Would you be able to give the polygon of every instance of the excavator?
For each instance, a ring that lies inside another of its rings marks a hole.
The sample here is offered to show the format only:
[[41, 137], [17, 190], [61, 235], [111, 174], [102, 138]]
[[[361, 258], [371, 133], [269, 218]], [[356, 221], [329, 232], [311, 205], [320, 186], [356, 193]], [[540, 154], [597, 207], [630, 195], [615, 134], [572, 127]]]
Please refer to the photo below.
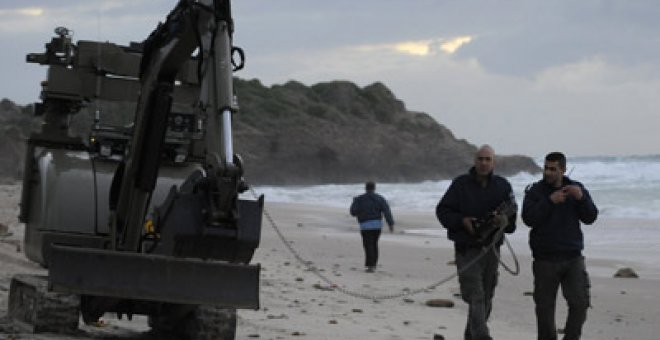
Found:
[[[243, 163], [233, 148], [232, 121], [239, 108], [233, 85], [233, 73], [244, 66], [245, 56], [242, 49], [233, 45], [234, 24], [229, 0], [180, 0], [144, 42], [124, 46], [106, 42], [84, 41], [73, 42], [71, 30], [59, 26], [44, 53], [27, 54], [27, 62], [48, 66], [47, 80], [42, 83], [41, 102], [35, 105], [35, 113], [43, 117], [42, 129], [28, 138], [19, 218], [25, 225], [24, 247], [26, 256], [46, 269], [46, 275], [15, 275], [10, 285], [8, 316], [33, 332], [71, 332], [77, 330], [81, 318], [85, 324], [97, 323], [107, 312], [131, 319], [136, 315], [145, 315], [153, 331], [175, 333], [185, 339], [235, 339], [237, 309], [259, 309], [259, 265], [250, 263], [259, 244], [264, 198], [244, 199], [239, 195], [249, 188], [243, 177]], [[90, 113], [90, 127], [82, 133], [73, 129], [80, 111]], [[126, 124], [107, 124], [128, 116]]]

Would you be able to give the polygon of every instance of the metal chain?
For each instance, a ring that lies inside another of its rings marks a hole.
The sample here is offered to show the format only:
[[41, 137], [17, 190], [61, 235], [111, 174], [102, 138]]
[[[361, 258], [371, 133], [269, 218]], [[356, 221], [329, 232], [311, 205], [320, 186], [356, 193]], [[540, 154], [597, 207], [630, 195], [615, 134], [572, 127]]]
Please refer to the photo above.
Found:
[[[504, 237], [504, 228], [500, 228], [493, 240], [489, 245], [483, 248], [481, 254], [470, 261], [460, 270], [442, 279], [424, 287], [415, 289], [405, 289], [401, 292], [397, 293], [374, 295], [353, 291], [342, 287], [338, 285], [325, 275], [316, 267], [312, 265], [313, 262], [305, 260], [286, 238], [279, 227], [266, 208], [264, 206], [263, 213], [264, 215], [284, 245], [289, 250], [296, 260], [302, 264], [307, 270], [312, 273], [328, 285], [332, 289], [352, 297], [377, 301], [406, 297], [430, 291], [443, 284], [448, 282], [464, 272], [477, 262], [491, 250], [493, 251], [505, 268], [508, 271], [514, 275], [519, 271], [518, 262], [513, 250], [507, 240], [507, 244], [514, 257], [517, 269], [515, 274], [501, 261], [499, 252], [494, 247], [499, 240]], [[251, 186], [250, 190], [255, 197], [259, 197]]]
[[494, 251], [495, 251], [498, 258], [499, 263], [501, 264], [504, 269], [512, 275], [515, 276], [519, 275], [520, 271], [520, 267], [518, 259], [512, 247], [507, 238], [503, 236], [504, 242], [506, 243], [507, 247], [512, 255], [512, 256], [514, 263], [515, 270], [512, 270], [507, 264], [502, 261], [500, 252], [495, 249], [494, 247]]

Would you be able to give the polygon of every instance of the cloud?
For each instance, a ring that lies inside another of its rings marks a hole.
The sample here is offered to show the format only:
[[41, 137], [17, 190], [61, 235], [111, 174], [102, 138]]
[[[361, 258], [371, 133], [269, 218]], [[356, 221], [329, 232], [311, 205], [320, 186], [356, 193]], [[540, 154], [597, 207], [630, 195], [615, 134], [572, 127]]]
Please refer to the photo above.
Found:
[[457, 37], [450, 40], [444, 42], [440, 45], [441, 49], [447, 53], [452, 54], [456, 52], [459, 48], [466, 44], [470, 43], [473, 39], [473, 37], [469, 36], [460, 36], [462, 37]]
[[34, 23], [43, 21], [45, 17], [46, 9], [41, 7], [23, 7], [25, 8], [7, 9], [0, 9], [0, 38], [1, 38], [8, 33], [18, 33], [28, 31], [34, 27]]
[[[620, 117], [630, 117], [627, 121], [623, 120], [619, 129], [639, 124], [644, 119], [640, 117], [653, 113], [656, 117], [651, 120], [660, 123], [659, 117], [656, 113], [660, 111], [660, 103], [657, 99], [657, 94], [660, 89], [660, 80], [657, 76], [660, 72], [658, 65], [646, 64], [623, 65], [615, 63], [602, 56], [596, 56], [569, 63], [548, 68], [533, 77], [530, 91], [548, 96], [555, 96], [562, 97], [566, 105], [576, 104], [591, 108], [582, 112], [583, 116], [597, 117], [602, 120], [602, 112], [611, 112], [614, 116], [617, 109]], [[606, 103], [603, 107], [600, 103]]]
[[[0, 40], [10, 35], [15, 36], [21, 34], [26, 40], [27, 34], [32, 34], [31, 39], [36, 34], [49, 34], [55, 26], [64, 26], [83, 35], [85, 39], [102, 39], [115, 40], [121, 44], [123, 39], [116, 38], [122, 36], [147, 36], [166, 15], [169, 8], [162, 8], [158, 7], [162, 1], [151, 2], [143, 0], [116, 0], [112, 1], [73, 1], [64, 5], [48, 2], [40, 6], [27, 7], [8, 9], [0, 9]], [[98, 36], [99, 32], [103, 35]], [[79, 36], [74, 39], [82, 38]]]
[[44, 14], [44, 9], [42, 8], [35, 7], [31, 7], [29, 8], [24, 8], [16, 10], [17, 13], [22, 15], [29, 16], [40, 16]]
[[[410, 109], [429, 112], [458, 136], [476, 144], [491, 143], [498, 151], [541, 155], [549, 150], [560, 149], [572, 154], [658, 153], [656, 128], [660, 122], [660, 62], [660, 45], [657, 36], [660, 8], [654, 0], [629, 2], [588, 1], [584, 2], [532, 0], [528, 2], [412, 1], [406, 2], [366, 0], [357, 2], [348, 0], [325, 2], [244, 0], [234, 2], [233, 8], [237, 26], [235, 42], [248, 53], [247, 67], [236, 76], [257, 78], [267, 85], [295, 80], [308, 84], [339, 79], [354, 81], [362, 86], [378, 81], [385, 83]], [[60, 1], [30, 0], [29, 4], [0, 5], [0, 40], [11, 49], [0, 55], [2, 74], [13, 81], [6, 83], [2, 95], [24, 101], [38, 97], [38, 82], [44, 75], [29, 76], [37, 67], [23, 63], [26, 52], [41, 52], [56, 26], [65, 26], [76, 31], [74, 40], [107, 40], [121, 44], [144, 39], [159, 21], [163, 21], [176, 0], [74, 0]], [[27, 10], [21, 14], [16, 8], [44, 10]]]
[[29, 16], [33, 16], [31, 17], [39, 16], [43, 15], [45, 11], [44, 8], [38, 7], [24, 7], [26, 8], [8, 9], [0, 9], [0, 17]]
[[438, 38], [430, 39], [405, 41], [393, 43], [381, 44], [371, 44], [361, 45], [349, 48], [357, 51], [366, 52], [377, 52], [392, 51], [407, 55], [423, 57], [437, 55], [441, 51], [447, 54], [453, 54], [464, 45], [469, 43], [473, 40], [473, 36], [460, 36], [455, 38], [447, 39]]
[[423, 56], [429, 55], [431, 51], [431, 46], [432, 40], [424, 40], [422, 41], [416, 41], [404, 42], [393, 45], [392, 48], [399, 52], [405, 53], [410, 55]]
[[[311, 85], [321, 80], [345, 79], [353, 81], [362, 87], [378, 80], [384, 83], [412, 110], [427, 112], [451, 129], [457, 137], [466, 139], [475, 144], [490, 144], [503, 154], [515, 153], [541, 155], [550, 150], [562, 150], [572, 155], [647, 153], [657, 153], [657, 137], [650, 127], [659, 124], [656, 112], [660, 112], [660, 103], [656, 98], [660, 88], [660, 80], [655, 76], [659, 72], [651, 65], [635, 66], [616, 64], [601, 56], [595, 56], [545, 69], [530, 77], [494, 73], [481, 65], [477, 58], [456, 58], [446, 52], [433, 54], [435, 43], [426, 44], [427, 40], [419, 40], [421, 47], [431, 46], [425, 57], [396, 49], [397, 44], [369, 45], [369, 48], [341, 48], [297, 53], [293, 51], [284, 51], [276, 56], [253, 56], [240, 77], [251, 76], [261, 79], [265, 84], [281, 83], [294, 79]], [[296, 60], [295, 64], [282, 65], [278, 60]]]

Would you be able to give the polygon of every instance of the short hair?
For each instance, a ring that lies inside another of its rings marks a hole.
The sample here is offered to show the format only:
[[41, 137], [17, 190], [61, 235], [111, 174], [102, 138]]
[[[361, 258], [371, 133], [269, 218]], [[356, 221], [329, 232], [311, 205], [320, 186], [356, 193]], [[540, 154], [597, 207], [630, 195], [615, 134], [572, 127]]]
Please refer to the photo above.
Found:
[[373, 181], [369, 181], [365, 183], [365, 187], [366, 191], [375, 191], [375, 183]]
[[564, 169], [566, 168], [566, 158], [564, 154], [560, 152], [551, 152], [546, 155], [545, 160], [546, 161], [554, 162], [558, 162], [559, 166]]

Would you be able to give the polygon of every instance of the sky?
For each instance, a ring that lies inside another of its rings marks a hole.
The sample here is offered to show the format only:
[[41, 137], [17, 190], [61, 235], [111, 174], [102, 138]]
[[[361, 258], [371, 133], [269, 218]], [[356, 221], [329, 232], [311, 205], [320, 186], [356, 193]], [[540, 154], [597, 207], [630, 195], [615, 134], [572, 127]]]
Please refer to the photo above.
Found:
[[[256, 78], [268, 86], [294, 80], [308, 85], [335, 80], [349, 80], [362, 87], [378, 81], [383, 83], [412, 111], [426, 112], [453, 131], [454, 135], [475, 144], [491, 144], [498, 154], [523, 154], [538, 158], [551, 151], [562, 151], [571, 156], [660, 154], [660, 19], [660, 0], [519, 0], [515, 1], [501, 0], [233, 0], [232, 7], [235, 24], [234, 44], [246, 51], [246, 67], [235, 75], [245, 79]], [[40, 81], [45, 79], [45, 67], [25, 63], [26, 53], [41, 52], [57, 26], [64, 26], [74, 31], [74, 40], [100, 40], [124, 44], [145, 39], [177, 2], [173, 0], [0, 0], [0, 76], [0, 96], [22, 104], [38, 101]]]

